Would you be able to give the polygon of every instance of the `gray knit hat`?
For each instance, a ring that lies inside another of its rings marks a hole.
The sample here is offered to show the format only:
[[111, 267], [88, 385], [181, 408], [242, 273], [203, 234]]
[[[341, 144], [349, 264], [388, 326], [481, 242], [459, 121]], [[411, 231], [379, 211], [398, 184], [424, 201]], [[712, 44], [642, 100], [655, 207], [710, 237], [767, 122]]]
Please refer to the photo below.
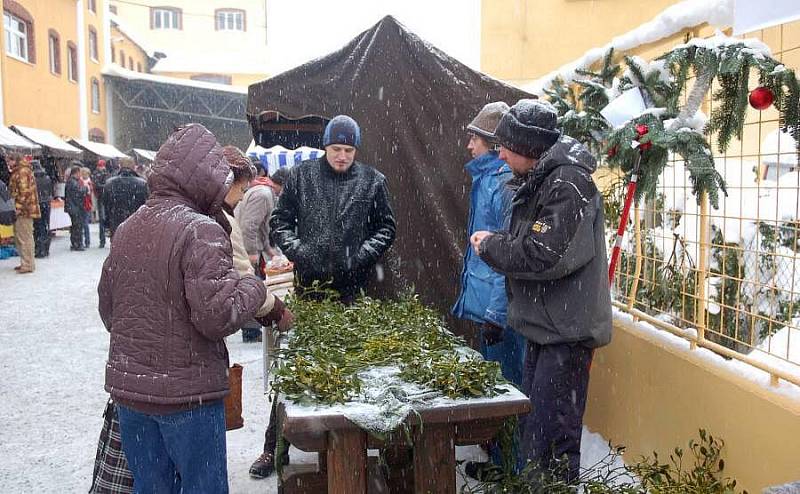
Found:
[[505, 102], [499, 101], [486, 104], [467, 127], [467, 130], [476, 134], [488, 140], [495, 141], [495, 130], [502, 116], [509, 110], [509, 106]]
[[538, 158], [558, 140], [561, 134], [557, 127], [557, 111], [549, 102], [533, 99], [521, 99], [502, 117], [495, 131], [498, 142], [504, 147], [518, 154], [531, 158]]

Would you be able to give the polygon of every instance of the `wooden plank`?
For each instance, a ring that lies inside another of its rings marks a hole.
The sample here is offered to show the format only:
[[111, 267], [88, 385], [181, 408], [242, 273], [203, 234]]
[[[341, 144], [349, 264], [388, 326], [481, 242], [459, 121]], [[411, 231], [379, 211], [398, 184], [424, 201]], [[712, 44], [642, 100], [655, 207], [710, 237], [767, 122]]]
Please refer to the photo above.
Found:
[[456, 478], [454, 428], [452, 424], [442, 423], [440, 424], [426, 424], [420, 428], [415, 428], [415, 435], [413, 459], [414, 467], [414, 493], [419, 494], [425, 494], [452, 493], [456, 492]]
[[358, 430], [336, 430], [328, 432], [327, 465], [328, 493], [354, 494], [367, 494], [367, 463], [366, 434]]
[[455, 444], [459, 446], [478, 444], [483, 443], [495, 437], [498, 431], [503, 424], [505, 419], [501, 418], [487, 419], [462, 422], [455, 424]]
[[390, 494], [412, 494], [414, 490], [413, 449], [406, 446], [390, 446], [381, 452], [386, 465], [386, 476], [387, 492]]
[[281, 494], [323, 494], [327, 492], [327, 478], [325, 473], [318, 471], [317, 466], [313, 464], [291, 464], [284, 467], [280, 484], [281, 488]]

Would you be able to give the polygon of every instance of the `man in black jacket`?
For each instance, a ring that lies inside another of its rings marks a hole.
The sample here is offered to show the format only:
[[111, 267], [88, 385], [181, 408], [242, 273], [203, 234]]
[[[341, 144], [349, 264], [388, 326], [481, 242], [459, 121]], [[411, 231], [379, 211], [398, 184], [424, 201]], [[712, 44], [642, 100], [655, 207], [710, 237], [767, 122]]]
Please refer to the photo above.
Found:
[[270, 238], [295, 265], [300, 284], [307, 288], [315, 281], [330, 282], [330, 287], [338, 292], [344, 302], [351, 301], [364, 288], [373, 269], [394, 240], [396, 227], [384, 176], [372, 167], [354, 160], [360, 144], [360, 130], [356, 122], [348, 116], [341, 115], [333, 118], [326, 127], [323, 139], [326, 154], [321, 158], [303, 162], [292, 169], [270, 221]]
[[123, 222], [144, 204], [149, 195], [147, 183], [133, 171], [134, 163], [131, 158], [123, 158], [120, 163], [121, 167], [119, 174], [107, 180], [104, 187], [102, 200], [105, 213], [105, 218], [112, 238], [119, 225]]
[[611, 308], [608, 284], [602, 199], [591, 177], [597, 163], [583, 144], [556, 131], [557, 114], [550, 104], [536, 100], [521, 100], [503, 116], [496, 131], [501, 147], [500, 156], [524, 182], [513, 197], [510, 231], [474, 233], [471, 242], [476, 251], [489, 266], [506, 276], [509, 295], [508, 324], [528, 339], [522, 389], [532, 401], [532, 412], [521, 421], [521, 452], [523, 459], [535, 462], [543, 470], [560, 470], [558, 474], [569, 481], [577, 479], [580, 461], [580, 443], [593, 349], [608, 344], [611, 337]]
[[99, 247], [104, 249], [106, 240], [106, 222], [105, 206], [103, 202], [103, 195], [105, 184], [110, 177], [110, 173], [107, 169], [105, 160], [101, 159], [97, 161], [96, 169], [92, 174], [92, 182], [94, 186], [94, 191], [97, 207], [99, 230]]
[[88, 192], [88, 188], [80, 182], [81, 164], [74, 161], [65, 188], [65, 211], [69, 216], [71, 221], [70, 232], [71, 250], [76, 251], [81, 251], [85, 250], [83, 246], [83, 227], [85, 214], [87, 214], [84, 208], [84, 198]]
[[52, 181], [42, 166], [39, 161], [33, 161], [33, 168], [34, 174], [36, 181], [39, 205], [41, 214], [40, 218], [34, 220], [34, 232], [35, 254], [35, 258], [41, 258], [49, 256], [50, 238], [50, 230], [49, 226], [50, 212], [50, 203], [53, 198], [53, 186]]

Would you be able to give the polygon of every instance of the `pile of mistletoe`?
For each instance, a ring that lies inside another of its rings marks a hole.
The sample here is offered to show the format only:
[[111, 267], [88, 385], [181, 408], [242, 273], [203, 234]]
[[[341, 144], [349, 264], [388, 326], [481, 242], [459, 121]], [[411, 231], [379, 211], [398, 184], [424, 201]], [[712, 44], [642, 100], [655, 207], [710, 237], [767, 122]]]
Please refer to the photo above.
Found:
[[430, 399], [438, 397], [461, 398], [492, 396], [505, 391], [498, 363], [484, 361], [479, 355], [465, 346], [465, 342], [448, 331], [438, 313], [423, 305], [412, 295], [406, 295], [397, 300], [384, 301], [363, 297], [348, 307], [336, 302], [332, 294], [320, 289], [321, 296], [317, 300], [294, 298], [289, 303], [297, 318], [287, 346], [279, 351], [278, 363], [274, 371], [273, 388], [296, 403], [312, 405], [330, 405], [355, 401], [369, 401], [369, 395], [364, 393], [371, 383], [370, 370], [385, 368], [391, 369], [401, 383]]
[[[580, 69], [573, 80], [556, 79], [546, 93], [559, 112], [559, 125], [563, 131], [584, 143], [599, 157], [605, 157], [609, 166], [621, 168], [630, 178], [635, 164], [641, 158], [635, 199], [655, 197], [657, 183], [671, 153], [683, 158], [697, 201], [706, 192], [713, 207], [718, 207], [719, 191], [725, 192], [725, 182], [715, 168], [709, 137], [714, 135], [720, 153], [724, 153], [733, 138], [741, 139], [748, 104], [756, 110], [764, 110], [773, 105], [779, 112], [781, 130], [790, 133], [800, 144], [800, 84], [794, 72], [773, 58], [768, 47], [757, 40], [731, 38], [718, 33], [710, 39], [694, 39], [676, 47], [650, 64], [637, 57], [624, 57], [626, 71], [614, 59], [613, 49], [607, 53], [599, 70]], [[638, 88], [647, 109], [614, 128], [600, 112], [623, 93]], [[707, 120], [699, 109], [713, 83], [716, 89], [711, 95], [711, 115]], [[748, 86], [751, 73], [758, 74], [758, 86], [752, 89]]]

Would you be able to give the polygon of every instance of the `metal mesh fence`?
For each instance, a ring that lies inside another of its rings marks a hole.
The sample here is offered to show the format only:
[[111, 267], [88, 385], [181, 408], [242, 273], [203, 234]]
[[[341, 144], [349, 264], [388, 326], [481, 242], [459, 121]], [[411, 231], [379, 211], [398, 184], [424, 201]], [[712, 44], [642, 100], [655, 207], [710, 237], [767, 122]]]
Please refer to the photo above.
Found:
[[[762, 112], [749, 108], [742, 138], [733, 142], [725, 154], [715, 155], [715, 162], [727, 185], [727, 196], [721, 198], [718, 209], [710, 206], [707, 198], [692, 195], [688, 175], [680, 158], [672, 160], [660, 179], [655, 199], [640, 202], [633, 221], [629, 223], [613, 289], [617, 304], [649, 315], [656, 321], [675, 328], [696, 330], [695, 341], [712, 343], [715, 349], [727, 349], [726, 356], [744, 359], [799, 384], [800, 364], [800, 175], [796, 142], [788, 135], [780, 132], [777, 112], [773, 107]], [[744, 35], [761, 39], [770, 46], [776, 59], [800, 74], [800, 21]], [[615, 230], [624, 193], [623, 183], [621, 179], [606, 186], [606, 213], [610, 232]], [[708, 97], [703, 111], [709, 115], [713, 104]], [[755, 76], [749, 85], [751, 89], [759, 85]], [[640, 226], [638, 243], [634, 225]], [[637, 246], [641, 253], [637, 270]]]

